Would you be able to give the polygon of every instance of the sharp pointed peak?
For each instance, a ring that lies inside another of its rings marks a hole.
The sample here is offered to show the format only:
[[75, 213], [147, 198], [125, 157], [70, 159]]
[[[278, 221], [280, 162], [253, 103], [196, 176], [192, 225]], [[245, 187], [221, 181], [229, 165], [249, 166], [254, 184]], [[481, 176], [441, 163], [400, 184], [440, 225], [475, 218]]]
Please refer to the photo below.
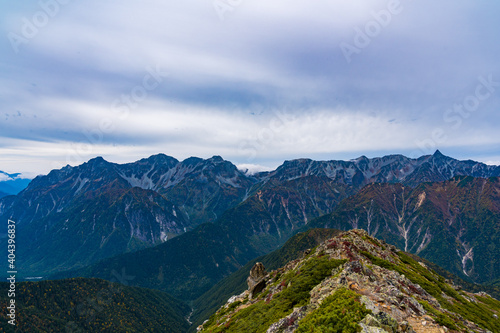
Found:
[[441, 151], [437, 149], [434, 153], [433, 156], [437, 157], [440, 156], [446, 156], [444, 155], [440, 152]]
[[436, 150], [432, 156], [431, 157], [435, 159], [440, 159], [450, 161], [458, 161], [456, 159], [443, 154], [442, 154], [440, 150]]

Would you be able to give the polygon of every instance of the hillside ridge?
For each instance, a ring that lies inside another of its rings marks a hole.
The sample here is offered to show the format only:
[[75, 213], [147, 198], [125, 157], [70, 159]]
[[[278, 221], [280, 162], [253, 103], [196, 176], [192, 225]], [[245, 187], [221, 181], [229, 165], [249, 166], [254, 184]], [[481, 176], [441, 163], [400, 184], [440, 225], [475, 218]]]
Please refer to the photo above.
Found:
[[264, 288], [259, 292], [247, 290], [242, 294], [234, 296], [202, 325], [198, 327], [198, 332], [327, 332], [403, 332], [414, 333], [455, 331], [460, 332], [496, 332], [500, 330], [500, 302], [483, 292], [477, 293], [467, 292], [435, 272], [424, 264], [413, 259], [395, 247], [368, 235], [365, 230], [354, 229], [340, 234], [322, 243], [303, 257], [292, 261], [277, 270], [263, 273], [261, 267], [261, 277], [265, 282]]

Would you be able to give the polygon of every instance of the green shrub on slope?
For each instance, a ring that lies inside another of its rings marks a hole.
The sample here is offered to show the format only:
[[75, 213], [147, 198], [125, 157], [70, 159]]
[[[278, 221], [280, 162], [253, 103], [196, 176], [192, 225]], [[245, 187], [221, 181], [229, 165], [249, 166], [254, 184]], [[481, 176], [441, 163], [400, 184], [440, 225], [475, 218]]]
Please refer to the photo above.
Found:
[[[332, 269], [336, 268], [345, 263], [345, 260], [331, 260], [326, 257], [316, 257], [309, 260], [299, 269], [285, 274], [281, 279], [284, 286], [291, 284], [281, 292], [275, 295], [272, 300], [261, 300], [254, 304], [237, 312], [230, 321], [218, 326], [216, 324], [216, 319], [220, 317], [220, 313], [212, 316], [206, 324], [207, 332], [265, 332], [271, 324], [286, 316], [292, 312], [294, 307], [302, 306], [308, 303], [310, 296], [309, 292], [326, 277], [330, 276]], [[261, 297], [265, 297], [264, 291]]]
[[354, 292], [347, 289], [338, 289], [335, 293], [324, 300], [320, 307], [309, 314], [301, 321], [298, 328], [295, 332], [300, 333], [354, 333], [360, 331], [361, 328], [358, 323], [368, 314], [372, 312], [359, 302], [359, 295]]

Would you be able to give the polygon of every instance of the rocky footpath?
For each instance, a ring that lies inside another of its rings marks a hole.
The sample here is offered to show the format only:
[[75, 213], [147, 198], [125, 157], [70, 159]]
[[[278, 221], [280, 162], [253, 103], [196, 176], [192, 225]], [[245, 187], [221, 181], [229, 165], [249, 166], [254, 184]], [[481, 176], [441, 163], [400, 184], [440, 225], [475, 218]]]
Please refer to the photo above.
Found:
[[371, 237], [363, 230], [351, 230], [329, 240], [278, 270], [267, 273], [261, 262], [254, 265], [248, 279], [249, 289], [240, 295], [231, 297], [225, 306], [198, 328], [198, 332], [360, 332], [406, 332], [410, 333], [437, 332], [500, 332], [500, 322], [498, 318], [500, 310], [500, 302], [483, 293], [472, 294], [451, 283], [405, 253], [388, 244]]

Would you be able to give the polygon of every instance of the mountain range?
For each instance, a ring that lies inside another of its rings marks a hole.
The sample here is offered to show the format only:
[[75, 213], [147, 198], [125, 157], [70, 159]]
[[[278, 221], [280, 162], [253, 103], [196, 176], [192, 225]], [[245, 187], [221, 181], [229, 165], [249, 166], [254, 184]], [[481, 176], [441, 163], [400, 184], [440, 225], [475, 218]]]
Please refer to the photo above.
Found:
[[[208, 252], [199, 254], [200, 260], [225, 269], [217, 269], [213, 279], [199, 279], [200, 292], [256, 256], [270, 252], [286, 242], [293, 234], [311, 225], [313, 219], [335, 212], [338, 205], [374, 184], [387, 184], [388, 198], [397, 184], [408, 191], [429, 182], [444, 182], [457, 175], [486, 179], [499, 176], [500, 167], [469, 161], [459, 161], [437, 153], [412, 159], [399, 155], [370, 159], [363, 157], [349, 161], [316, 161], [305, 159], [286, 161], [275, 170], [249, 175], [241, 171], [233, 164], [217, 156], [208, 159], [190, 158], [181, 162], [162, 154], [128, 164], [115, 164], [98, 157], [76, 167], [67, 167], [36, 178], [19, 195], [0, 198], [0, 218], [15, 220], [18, 226], [18, 238], [24, 245], [19, 251], [19, 264], [25, 274], [39, 276], [83, 268], [105, 259], [158, 245], [150, 251], [161, 251], [171, 262], [189, 248], [197, 253], [202, 243], [207, 248], [207, 233], [217, 256], [207, 260]], [[482, 276], [481, 260], [474, 257], [474, 246], [466, 234], [457, 227], [453, 230], [464, 235], [449, 235], [452, 239], [448, 253], [456, 252], [465, 265], [460, 270], [447, 268], [478, 281], [485, 281], [496, 277], [495, 266], [491, 267], [487, 275]], [[395, 224], [384, 233], [380, 223], [368, 231], [403, 248], [401, 232]], [[407, 249], [425, 257], [427, 241]], [[414, 237], [410, 232], [418, 230], [421, 238], [425, 238], [426, 232], [413, 223], [406, 238]], [[351, 217], [336, 226], [340, 229], [357, 226]], [[496, 214], [496, 190], [492, 190], [494, 205], [484, 206]], [[497, 214], [485, 228], [495, 227]], [[484, 261], [499, 250], [490, 249]], [[403, 208], [398, 206], [399, 211], [390, 211], [401, 216]], [[185, 270], [179, 277], [193, 273]], [[400, 228], [407, 215], [398, 222]], [[441, 204], [447, 204], [447, 198], [442, 198]], [[456, 193], [466, 197], [467, 191]], [[424, 200], [424, 209], [431, 200]], [[403, 198], [398, 193], [397, 204]], [[192, 232], [176, 240], [187, 232]]]
[[[194, 330], [231, 296], [241, 292], [248, 272], [259, 259], [270, 269], [277, 269], [328, 239], [339, 235], [340, 230], [365, 229], [364, 238], [381, 240], [385, 247], [395, 246], [407, 252], [406, 256], [419, 255], [417, 261], [461, 285], [470, 293], [485, 290], [498, 297], [500, 242], [500, 167], [472, 161], [459, 161], [438, 152], [412, 160], [399, 154], [370, 159], [363, 156], [350, 161], [317, 161], [306, 159], [286, 161], [275, 170], [250, 174], [218, 156], [206, 159], [192, 157], [183, 161], [161, 154], [126, 164], [110, 163], [99, 157], [75, 167], [68, 166], [36, 178], [20, 193], [0, 198], [0, 219], [16, 221], [16, 256], [16, 263], [20, 278], [40, 277], [51, 280], [81, 282], [111, 280], [119, 271], [134, 276], [129, 285], [163, 292], [170, 305], [177, 304], [173, 297], [187, 302], [192, 307], [190, 332]], [[181, 303], [171, 315], [178, 319], [186, 316], [186, 307]], [[426, 309], [428, 315], [438, 324], [440, 308]], [[477, 317], [470, 317], [472, 328], [485, 327]], [[55, 284], [54, 290], [69, 288], [61, 284]], [[474, 295], [465, 294], [460, 296], [476, 299]], [[41, 281], [27, 286], [37, 288]], [[5, 246], [6, 238], [0, 240], [0, 246]], [[71, 289], [80, 288], [72, 282]]]

